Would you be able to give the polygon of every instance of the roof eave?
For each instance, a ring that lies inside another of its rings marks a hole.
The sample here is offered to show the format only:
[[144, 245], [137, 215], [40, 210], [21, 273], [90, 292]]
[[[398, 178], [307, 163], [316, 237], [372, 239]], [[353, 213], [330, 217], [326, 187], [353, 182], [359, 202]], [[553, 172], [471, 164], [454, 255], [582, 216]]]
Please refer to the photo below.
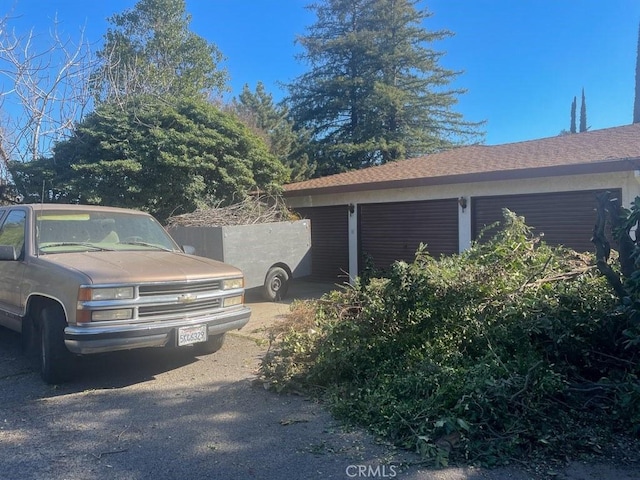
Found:
[[579, 164], [530, 168], [525, 169], [507, 170], [428, 177], [350, 184], [305, 188], [287, 191], [285, 186], [284, 197], [296, 197], [312, 195], [348, 193], [366, 191], [431, 186], [440, 185], [494, 181], [499, 181], [569, 175], [592, 174], [640, 170], [640, 157], [621, 159]]

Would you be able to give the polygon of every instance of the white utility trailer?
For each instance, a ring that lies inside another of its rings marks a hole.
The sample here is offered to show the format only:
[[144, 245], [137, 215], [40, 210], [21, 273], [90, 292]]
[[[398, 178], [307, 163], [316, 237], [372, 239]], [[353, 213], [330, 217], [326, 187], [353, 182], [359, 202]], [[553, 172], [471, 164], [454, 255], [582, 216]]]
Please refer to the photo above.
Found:
[[262, 287], [265, 298], [273, 301], [284, 298], [288, 289], [288, 282], [293, 278], [303, 277], [311, 274], [311, 220], [305, 220], [226, 226], [189, 226], [171, 225], [168, 230], [172, 237], [180, 244], [194, 247], [196, 255], [218, 260], [237, 267], [243, 271], [245, 279], [245, 289]]

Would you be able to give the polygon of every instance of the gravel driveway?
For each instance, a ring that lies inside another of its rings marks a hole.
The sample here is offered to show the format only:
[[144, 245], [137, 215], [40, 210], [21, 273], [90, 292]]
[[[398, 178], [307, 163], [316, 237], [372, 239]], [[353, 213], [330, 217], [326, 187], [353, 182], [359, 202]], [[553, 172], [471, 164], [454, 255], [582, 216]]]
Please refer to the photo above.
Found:
[[[301, 397], [278, 395], [264, 389], [254, 373], [266, 348], [263, 329], [289, 310], [286, 303], [268, 304], [249, 294], [248, 299], [253, 310], [252, 320], [242, 331], [229, 335], [223, 349], [214, 355], [195, 357], [188, 351], [133, 351], [84, 358], [79, 377], [74, 383], [56, 387], [45, 385], [21, 355], [19, 337], [12, 332], [0, 328], [0, 479], [155, 479], [323, 479], [386, 478], [461, 480], [534, 478], [531, 473], [508, 469], [486, 471], [474, 468], [431, 470], [418, 466], [419, 459], [408, 452], [398, 452], [387, 446], [378, 444], [368, 435], [358, 431], [345, 431], [320, 406]], [[573, 464], [552, 478], [578, 479], [640, 478], [636, 469]], [[301, 282], [292, 288], [292, 294], [301, 297], [315, 296], [328, 286]]]

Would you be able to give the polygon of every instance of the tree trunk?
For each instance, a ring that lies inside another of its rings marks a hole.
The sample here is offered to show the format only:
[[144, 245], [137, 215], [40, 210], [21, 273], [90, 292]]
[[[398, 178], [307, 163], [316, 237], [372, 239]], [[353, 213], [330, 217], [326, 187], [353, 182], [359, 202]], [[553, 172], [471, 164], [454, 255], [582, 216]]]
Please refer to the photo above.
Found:
[[610, 243], [606, 233], [607, 219], [611, 227], [611, 231], [619, 244], [619, 260], [623, 277], [628, 278], [633, 274], [635, 267], [632, 255], [635, 245], [629, 234], [629, 229], [623, 227], [620, 199], [610, 197], [610, 192], [606, 192], [597, 195], [597, 217], [591, 241], [595, 246], [597, 267], [615, 291], [621, 301], [630, 295], [624, 286], [623, 281], [608, 263], [611, 249]]

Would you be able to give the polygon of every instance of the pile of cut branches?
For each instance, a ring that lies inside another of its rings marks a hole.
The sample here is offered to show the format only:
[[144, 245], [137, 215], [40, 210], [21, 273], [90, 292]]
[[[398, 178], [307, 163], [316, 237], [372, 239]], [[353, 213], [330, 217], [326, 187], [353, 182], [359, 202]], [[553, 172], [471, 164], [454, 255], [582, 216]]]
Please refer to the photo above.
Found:
[[291, 212], [280, 197], [262, 196], [258, 197], [249, 197], [238, 203], [226, 206], [219, 205], [208, 209], [199, 209], [193, 212], [172, 217], [168, 219], [168, 227], [177, 226], [189, 226], [193, 227], [212, 226], [227, 226], [255, 224], [289, 221], [297, 219], [296, 215]]
[[[558, 460], [602, 453], [605, 445], [614, 445], [621, 431], [635, 439], [640, 431], [640, 330], [634, 317], [620, 310], [617, 295], [594, 267], [595, 257], [548, 245], [535, 236], [522, 218], [506, 210], [504, 221], [494, 237], [458, 254], [436, 259], [421, 247], [413, 263], [397, 262], [386, 272], [359, 278], [353, 285], [297, 310], [288, 330], [275, 331], [271, 347], [261, 365], [261, 375], [271, 388], [319, 395], [340, 419], [369, 428], [376, 436], [420, 453], [438, 466], [452, 462], [490, 465], [541, 458]], [[633, 308], [640, 312], [640, 299]], [[312, 317], [301, 322], [299, 316]]]

